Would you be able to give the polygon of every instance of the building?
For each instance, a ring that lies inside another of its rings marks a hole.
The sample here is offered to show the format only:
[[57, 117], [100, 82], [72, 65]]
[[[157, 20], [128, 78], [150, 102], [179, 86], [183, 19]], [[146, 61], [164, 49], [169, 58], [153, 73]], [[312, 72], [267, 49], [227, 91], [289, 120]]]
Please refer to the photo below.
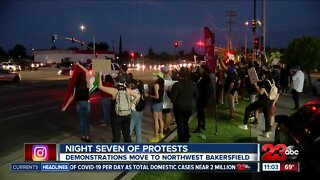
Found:
[[91, 50], [34, 50], [33, 53], [34, 57], [34, 61], [37, 62], [49, 64], [56, 64], [66, 62], [73, 62], [90, 63], [92, 58], [103, 59], [108, 59], [115, 60], [115, 55], [113, 52], [100, 50], [96, 50], [96, 54], [95, 58]]

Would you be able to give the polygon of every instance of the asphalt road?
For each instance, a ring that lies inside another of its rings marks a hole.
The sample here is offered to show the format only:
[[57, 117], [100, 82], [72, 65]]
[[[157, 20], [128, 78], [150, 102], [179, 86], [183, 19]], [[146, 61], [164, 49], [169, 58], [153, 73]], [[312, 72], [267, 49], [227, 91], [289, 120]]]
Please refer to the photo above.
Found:
[[[56, 179], [56, 175], [60, 175], [67, 179], [71, 178], [86, 179], [92, 178], [95, 179], [113, 179], [119, 176], [119, 172], [113, 173], [97, 173], [93, 175], [88, 173], [70, 173], [70, 174], [56, 173], [51, 175], [44, 173], [12, 173], [8, 172], [8, 166], [10, 162], [17, 161], [23, 161], [24, 151], [24, 143], [39, 143], [43, 142], [50, 143], [76, 143], [81, 142], [79, 132], [79, 124], [74, 105], [66, 112], [61, 112], [60, 110], [65, 91], [68, 83], [68, 77], [56, 75], [57, 69], [45, 69], [45, 70], [22, 72], [23, 80], [20, 86], [9, 84], [0, 84], [0, 179], [47, 179]], [[112, 141], [111, 129], [106, 127], [99, 127], [99, 121], [103, 119], [101, 101], [98, 93], [91, 96], [91, 114], [90, 119], [91, 137], [93, 143], [108, 143]], [[152, 137], [153, 124], [149, 105], [144, 112], [144, 116], [142, 128], [142, 136], [143, 142]], [[143, 80], [150, 84], [153, 70], [145, 71], [131, 71], [135, 78]], [[258, 177], [257, 179], [266, 179], [263, 177], [270, 177], [270, 175]], [[134, 143], [135, 137], [131, 137]]]

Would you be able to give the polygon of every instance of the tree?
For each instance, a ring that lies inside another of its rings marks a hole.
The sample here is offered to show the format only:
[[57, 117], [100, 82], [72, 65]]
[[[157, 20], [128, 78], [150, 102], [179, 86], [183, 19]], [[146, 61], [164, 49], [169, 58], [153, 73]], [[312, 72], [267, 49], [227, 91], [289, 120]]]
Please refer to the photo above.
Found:
[[148, 50], [148, 54], [145, 56], [150, 59], [155, 59], [157, 55], [156, 54], [151, 46], [150, 46]]
[[22, 58], [27, 57], [26, 53], [26, 49], [23, 45], [17, 44], [17, 46], [16, 44], [12, 50], [9, 50], [9, 56], [12, 58]]
[[315, 37], [310, 37], [306, 36], [308, 37], [303, 37], [295, 38], [288, 46], [285, 56], [288, 63], [290, 65], [293, 67], [297, 65], [301, 66], [302, 70], [306, 71], [308, 76], [309, 82], [309, 87], [311, 87], [312, 81], [311, 83], [310, 73], [312, 70], [320, 68], [320, 39], [319, 39]]
[[8, 58], [8, 56], [6, 52], [1, 48], [3, 47], [0, 47], [0, 60], [3, 60]]
[[[109, 46], [106, 42], [102, 42], [100, 43], [96, 43], [95, 46], [95, 50], [109, 50]], [[87, 45], [92, 48], [93, 48], [93, 43], [91, 42]]]

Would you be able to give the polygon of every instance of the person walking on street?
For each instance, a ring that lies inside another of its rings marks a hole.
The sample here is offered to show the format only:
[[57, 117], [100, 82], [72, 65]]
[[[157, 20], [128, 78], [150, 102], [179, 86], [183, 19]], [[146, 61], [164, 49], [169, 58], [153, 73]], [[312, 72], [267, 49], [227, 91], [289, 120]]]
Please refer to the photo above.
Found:
[[292, 95], [294, 103], [294, 108], [291, 110], [297, 110], [300, 106], [299, 102], [300, 94], [302, 93], [304, 85], [304, 74], [301, 70], [299, 65], [297, 66], [296, 66], [295, 70], [294, 70], [291, 72], [293, 76], [292, 77]]

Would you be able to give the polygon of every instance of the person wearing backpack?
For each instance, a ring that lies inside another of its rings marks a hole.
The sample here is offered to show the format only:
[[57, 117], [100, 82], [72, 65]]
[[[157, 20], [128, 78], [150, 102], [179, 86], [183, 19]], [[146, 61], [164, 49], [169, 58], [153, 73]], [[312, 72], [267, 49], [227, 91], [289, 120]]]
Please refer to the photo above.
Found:
[[[140, 98], [140, 95], [134, 91], [126, 87], [126, 78], [123, 76], [119, 76], [118, 79], [118, 83], [116, 88], [112, 87], [106, 87], [102, 85], [102, 81], [99, 77], [99, 84], [98, 88], [102, 91], [106, 93], [111, 94], [114, 101], [114, 108], [113, 117], [111, 122], [112, 126], [113, 142], [116, 143], [120, 143], [120, 138], [121, 130], [124, 140], [124, 142], [129, 143], [131, 142], [130, 130], [131, 112], [131, 108], [133, 104], [137, 104]], [[132, 101], [130, 96], [135, 97]], [[102, 73], [100, 71], [100, 77], [101, 77]]]
[[254, 85], [259, 94], [258, 99], [258, 100], [253, 103], [249, 104], [245, 109], [244, 119], [244, 123], [243, 125], [239, 125], [238, 127], [245, 130], [248, 130], [248, 124], [250, 113], [256, 110], [261, 109], [264, 115], [265, 121], [265, 130], [262, 135], [268, 138], [271, 131], [270, 124], [270, 111], [272, 104], [274, 100], [272, 96], [274, 95], [274, 92], [271, 92], [273, 87], [277, 88], [274, 86], [276, 85], [272, 86], [272, 84], [273, 80], [272, 80], [270, 71], [263, 71], [262, 74], [262, 81], [260, 82], [255, 82]]
[[141, 143], [141, 129], [143, 114], [143, 109], [145, 108], [146, 104], [144, 96], [144, 91], [143, 82], [140, 80], [138, 80], [132, 79], [131, 84], [131, 89], [140, 95], [140, 99], [137, 104], [132, 104], [132, 106], [131, 111], [132, 109], [131, 115], [130, 130], [130, 134], [132, 134], [133, 130], [134, 130], [136, 137], [136, 143]]

